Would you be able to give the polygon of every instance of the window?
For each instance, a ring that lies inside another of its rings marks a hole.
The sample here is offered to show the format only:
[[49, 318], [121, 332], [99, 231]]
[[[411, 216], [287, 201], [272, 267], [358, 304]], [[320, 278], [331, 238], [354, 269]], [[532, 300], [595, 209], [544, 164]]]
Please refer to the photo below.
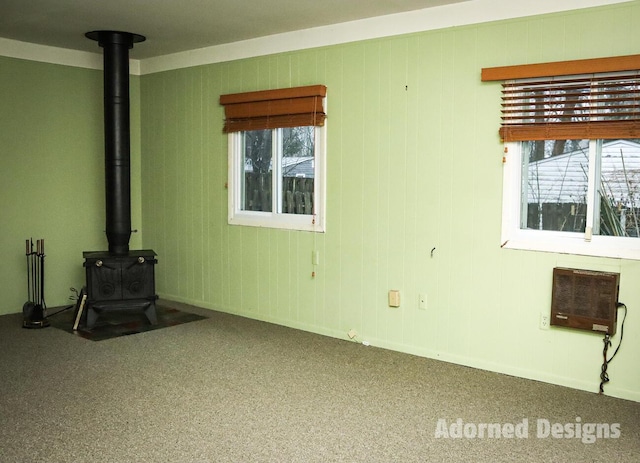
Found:
[[[502, 247], [620, 258], [640, 259], [640, 70], [640, 55], [621, 59], [589, 60], [505, 68], [487, 68], [488, 74], [496, 72], [503, 75], [502, 124], [500, 135], [505, 143], [504, 154]], [[483, 69], [483, 80], [498, 80], [486, 77]], [[589, 72], [594, 67], [603, 72]]]
[[610, 257], [640, 258], [640, 140], [619, 139], [615, 140], [554, 140], [511, 142], [506, 144], [503, 202], [503, 231], [502, 242], [504, 247]]
[[326, 130], [323, 103], [326, 93], [326, 86], [313, 86], [221, 96], [221, 104], [225, 105], [225, 132], [229, 133], [229, 224], [290, 229], [323, 232], [325, 228], [325, 148]]

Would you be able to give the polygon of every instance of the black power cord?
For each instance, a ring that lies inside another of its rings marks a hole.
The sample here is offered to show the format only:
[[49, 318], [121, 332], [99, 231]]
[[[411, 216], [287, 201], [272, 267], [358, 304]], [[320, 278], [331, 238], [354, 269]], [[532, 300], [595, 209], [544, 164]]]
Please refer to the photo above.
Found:
[[618, 303], [616, 308], [624, 308], [624, 314], [621, 326], [620, 333], [620, 340], [618, 345], [611, 358], [607, 359], [608, 348], [612, 345], [611, 341], [611, 337], [609, 334], [605, 334], [603, 341], [604, 343], [603, 355], [604, 361], [602, 366], [600, 375], [601, 381], [599, 389], [599, 394], [604, 394], [604, 385], [610, 381], [607, 371], [608, 365], [614, 358], [618, 352], [622, 343], [623, 337], [624, 327], [624, 323], [626, 319], [627, 313], [627, 309], [626, 305], [622, 303]]
[[[53, 313], [49, 314], [48, 313], [48, 317], [54, 316], [58, 314], [68, 310], [75, 307], [77, 303], [74, 303], [74, 304], [66, 306], [59, 310]], [[76, 300], [80, 299], [80, 295], [78, 291], [73, 287], [72, 286], [69, 290], [75, 294], [74, 296], [70, 296], [68, 299], [78, 301]]]
[[63, 307], [65, 308], [60, 309], [57, 311], [53, 313], [46, 315], [49, 317], [57, 315], [60, 313], [70, 309], [74, 307], [74, 305], [70, 305], [68, 306]]

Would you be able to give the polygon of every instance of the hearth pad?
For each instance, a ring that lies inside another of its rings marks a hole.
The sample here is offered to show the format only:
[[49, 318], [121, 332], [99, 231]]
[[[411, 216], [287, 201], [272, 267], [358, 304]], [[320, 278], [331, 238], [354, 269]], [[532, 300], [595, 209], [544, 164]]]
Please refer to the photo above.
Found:
[[100, 341], [164, 328], [204, 319], [204, 316], [182, 311], [166, 305], [157, 304], [156, 308], [158, 324], [151, 325], [144, 313], [133, 311], [115, 311], [110, 313], [108, 317], [100, 317], [91, 329], [85, 328], [73, 331], [73, 308], [56, 314], [62, 307], [53, 307], [48, 309], [48, 313], [56, 315], [48, 317], [52, 326], [80, 337], [94, 341]]

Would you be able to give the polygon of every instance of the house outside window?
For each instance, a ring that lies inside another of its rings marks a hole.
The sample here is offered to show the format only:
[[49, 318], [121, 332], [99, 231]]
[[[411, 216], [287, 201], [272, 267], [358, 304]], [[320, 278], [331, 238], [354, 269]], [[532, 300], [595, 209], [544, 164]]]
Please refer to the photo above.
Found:
[[[229, 133], [229, 224], [325, 232], [325, 187], [326, 129], [323, 106], [326, 88], [322, 86], [314, 86], [222, 96], [221, 101], [226, 111], [225, 131]], [[242, 106], [234, 109], [233, 104]], [[241, 103], [230, 103], [237, 100]]]
[[[545, 140], [536, 142], [523, 142], [522, 147], [521, 229], [564, 231], [584, 233], [590, 226], [594, 235], [629, 237], [640, 237], [640, 145], [639, 140], [608, 140], [591, 142], [587, 140]], [[596, 181], [591, 192], [589, 183], [590, 170]], [[593, 220], [588, 219], [589, 205], [593, 208]]]

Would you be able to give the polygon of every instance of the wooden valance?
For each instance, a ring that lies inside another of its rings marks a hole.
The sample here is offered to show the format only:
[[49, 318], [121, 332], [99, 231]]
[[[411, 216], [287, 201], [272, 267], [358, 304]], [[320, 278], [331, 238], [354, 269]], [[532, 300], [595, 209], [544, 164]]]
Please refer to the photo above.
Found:
[[259, 91], [222, 95], [219, 103], [225, 107], [225, 114], [224, 133], [252, 130], [306, 126], [323, 126], [326, 116], [323, 105], [323, 100], [326, 95], [326, 85], [313, 85], [309, 86]]
[[483, 68], [481, 72], [481, 81], [501, 81], [517, 79], [556, 76], [602, 73], [635, 70], [640, 69], [640, 54], [614, 57], [563, 61], [543, 63]]
[[618, 57], [556, 62], [482, 69], [482, 81], [503, 80], [502, 103], [502, 123], [499, 133], [503, 141], [551, 140], [572, 139], [609, 139], [640, 138], [640, 54]]

